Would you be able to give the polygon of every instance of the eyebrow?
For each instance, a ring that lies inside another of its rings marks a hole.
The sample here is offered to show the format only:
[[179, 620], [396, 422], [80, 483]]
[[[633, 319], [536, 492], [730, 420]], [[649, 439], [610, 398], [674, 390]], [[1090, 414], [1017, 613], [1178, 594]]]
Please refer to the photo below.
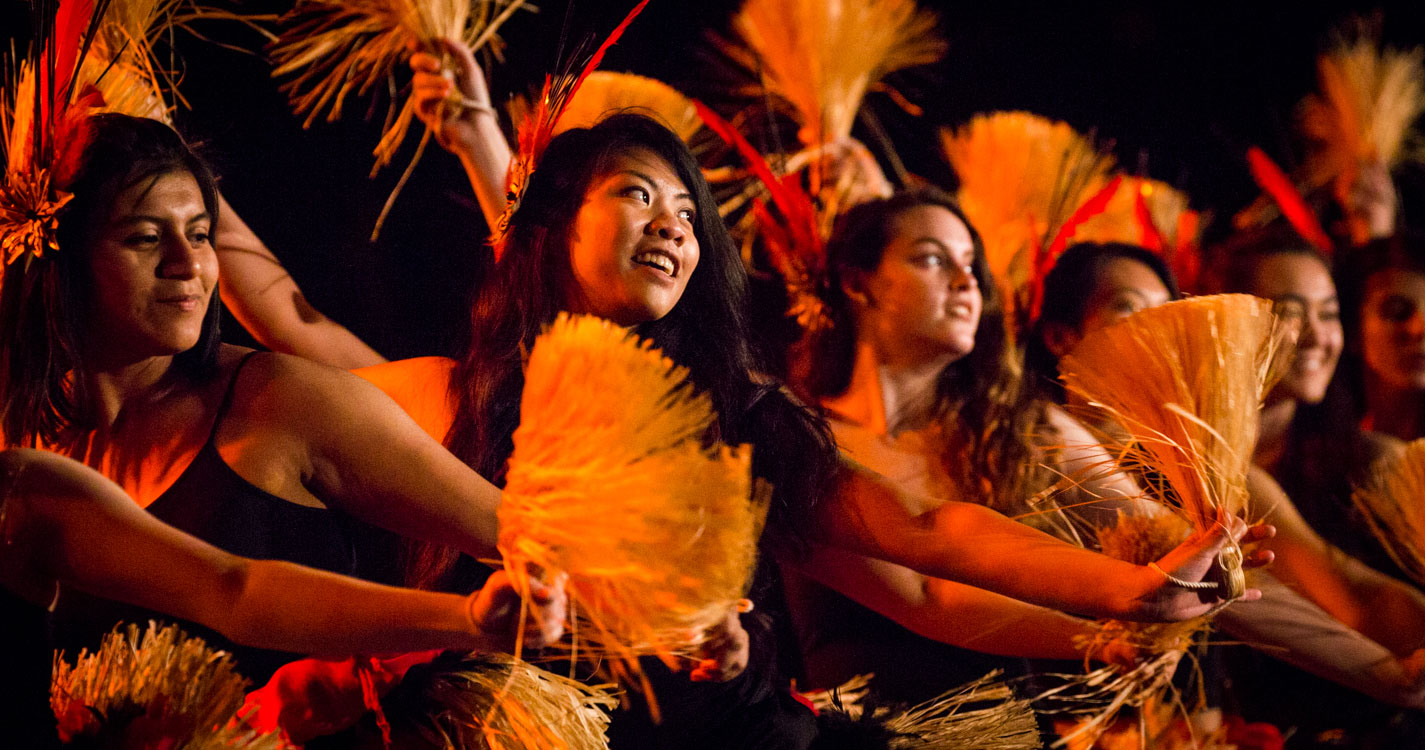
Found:
[[[122, 226], [146, 222], [159, 223], [163, 223], [167, 220], [162, 217], [139, 214], [133, 214], [125, 217], [114, 223]], [[209, 213], [205, 211], [187, 220], [186, 225], [190, 225], [202, 221], [211, 221], [211, 217]]]
[[[652, 185], [657, 186], [659, 183], [650, 176], [640, 171], [630, 168], [617, 171], [615, 174], [629, 174], [637, 177]], [[675, 198], [692, 200], [694, 196], [689, 192], [683, 192], [675, 195]]]
[[[1298, 294], [1287, 293], [1273, 299], [1276, 302], [1294, 302], [1306, 306], [1310, 305], [1310, 300]], [[1319, 304], [1324, 304], [1334, 302], [1339, 304], [1339, 300], [1336, 294], [1321, 300]]]

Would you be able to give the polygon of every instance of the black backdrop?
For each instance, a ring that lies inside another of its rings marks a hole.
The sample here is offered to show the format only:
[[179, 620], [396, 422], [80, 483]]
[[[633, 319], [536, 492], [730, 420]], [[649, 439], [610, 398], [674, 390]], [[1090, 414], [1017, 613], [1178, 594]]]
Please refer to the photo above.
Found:
[[[1189, 190], [1196, 206], [1227, 216], [1255, 195], [1240, 155], [1255, 142], [1289, 166], [1291, 110], [1314, 81], [1313, 58], [1334, 23], [1381, 4], [1342, 2], [1318, 5], [1285, 0], [1140, 3], [921, 2], [938, 12], [950, 49], [943, 64], [894, 76], [896, 87], [926, 109], [923, 118], [912, 118], [878, 93], [868, 100], [910, 170], [948, 186], [953, 178], [936, 153], [933, 124], [959, 124], [978, 111], [1027, 108], [1113, 140], [1120, 163]], [[396, 163], [371, 180], [367, 176], [385, 102], [378, 99], [372, 123], [360, 120], [364, 105], [352, 106], [345, 121], [302, 130], [269, 76], [265, 60], [181, 35], [176, 42], [186, 72], [181, 89], [193, 107], [177, 119], [185, 136], [205, 144], [231, 202], [295, 275], [312, 303], [391, 357], [451, 352], [465, 330], [469, 296], [485, 261], [483, 223], [456, 160], [433, 146], [397, 202], [378, 243], [367, 242], [372, 225], [416, 142], [417, 127]], [[633, 71], [665, 80], [696, 96], [716, 98], [700, 50], [708, 30], [724, 29], [735, 0], [654, 0], [606, 60], [605, 69]], [[633, 1], [543, 0], [538, 13], [520, 13], [505, 27], [506, 59], [492, 68], [491, 83], [497, 99], [535, 87], [555, 60], [566, 24], [571, 38], [608, 32]], [[1425, 43], [1425, 3], [1393, 2], [1384, 4], [1384, 38], [1402, 46]], [[199, 27], [208, 37], [259, 50], [260, 38], [235, 26], [210, 23]], [[22, 37], [27, 3], [6, 0], [1, 18], [11, 36]], [[1407, 211], [1418, 212], [1418, 173], [1402, 175]], [[281, 11], [291, 0], [258, 0], [239, 4], [251, 11]], [[244, 343], [243, 333], [230, 323], [227, 338]]]

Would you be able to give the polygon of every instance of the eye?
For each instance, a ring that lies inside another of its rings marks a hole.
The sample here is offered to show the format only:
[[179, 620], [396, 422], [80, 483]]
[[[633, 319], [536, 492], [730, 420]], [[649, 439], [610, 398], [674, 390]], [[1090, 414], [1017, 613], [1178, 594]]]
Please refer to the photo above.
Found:
[[209, 243], [211, 239], [209, 231], [205, 229], [192, 232], [189, 236], [190, 243], [197, 245], [205, 245]]
[[1382, 301], [1379, 307], [1379, 313], [1382, 318], [1392, 322], [1403, 322], [1409, 319], [1416, 311], [1415, 305], [1405, 298], [1398, 296], [1391, 296]]
[[632, 185], [624, 189], [623, 195], [634, 198], [647, 205], [651, 200], [650, 192], [645, 188], [639, 185]]
[[157, 244], [160, 239], [157, 233], [149, 232], [142, 232], [130, 235], [124, 239], [123, 244], [129, 247], [142, 247]]
[[937, 253], [928, 253], [916, 257], [914, 260], [915, 264], [928, 268], [940, 268], [949, 266], [949, 261], [944, 255]]
[[678, 211], [678, 215], [684, 222], [693, 223], [696, 218], [696, 211], [692, 208], [683, 208]]

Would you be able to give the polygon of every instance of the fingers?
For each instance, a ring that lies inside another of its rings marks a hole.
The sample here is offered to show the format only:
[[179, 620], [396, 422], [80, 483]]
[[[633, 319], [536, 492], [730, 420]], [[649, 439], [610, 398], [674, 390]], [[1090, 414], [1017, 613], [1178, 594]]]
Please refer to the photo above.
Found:
[[1244, 558], [1243, 567], [1249, 569], [1263, 567], [1271, 564], [1274, 560], [1274, 553], [1270, 550], [1256, 550]]
[[709, 632], [709, 637], [699, 649], [699, 655], [703, 657], [690, 674], [690, 680], [701, 682], [714, 681], [723, 682], [733, 679], [745, 670], [749, 656], [750, 640], [735, 611], [730, 613], [723, 623]]
[[1258, 523], [1246, 528], [1244, 532], [1239, 539], [1240, 544], [1248, 544], [1263, 541], [1273, 538], [1276, 534], [1276, 527], [1267, 523]]

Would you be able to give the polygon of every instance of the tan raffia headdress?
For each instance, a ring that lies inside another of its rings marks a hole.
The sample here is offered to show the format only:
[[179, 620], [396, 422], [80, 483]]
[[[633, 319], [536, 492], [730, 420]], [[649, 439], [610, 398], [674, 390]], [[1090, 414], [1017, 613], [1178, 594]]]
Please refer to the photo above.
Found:
[[[281, 19], [283, 29], [271, 49], [275, 77], [293, 76], [282, 87], [306, 128], [323, 116], [331, 123], [341, 118], [348, 95], [365, 96], [383, 82], [393, 93], [382, 136], [374, 150], [373, 176], [391, 161], [405, 140], [415, 115], [414, 100], [395, 93], [395, 70], [413, 48], [435, 50], [440, 39], [456, 40], [477, 51], [495, 41], [498, 29], [526, 0], [302, 0]], [[381, 214], [372, 235], [375, 239], [397, 194], [423, 154], [432, 134], [427, 131]], [[464, 101], [456, 92], [446, 106], [464, 107]]]
[[143, 633], [134, 623], [107, 635], [96, 652], [81, 651], [72, 667], [59, 653], [54, 662], [50, 698], [61, 738], [67, 742], [92, 742], [95, 747], [130, 747], [136, 739], [127, 735], [130, 726], [139, 725], [144, 747], [175, 747], [187, 750], [217, 750], [222, 747], [249, 750], [281, 750], [288, 747], [278, 732], [259, 734], [233, 718], [250, 686], [236, 671], [230, 654], [212, 649], [200, 639], [189, 637], [172, 624], [161, 629], [151, 621]]
[[[591, 72], [570, 100], [554, 126], [553, 136], [570, 129], [591, 127], [609, 115], [622, 112], [632, 112], [649, 116], [674, 132], [687, 144], [701, 128], [702, 122], [692, 100], [662, 81], [629, 73], [596, 70]], [[515, 122], [522, 123], [524, 117], [518, 117]]]
[[542, 90], [527, 116], [523, 118], [517, 133], [517, 148], [507, 176], [507, 206], [491, 231], [490, 243], [497, 263], [502, 256], [508, 244], [509, 223], [520, 204], [532, 173], [554, 135], [556, 126], [565, 110], [593, 71], [597, 69], [607, 52], [622, 36], [632, 22], [648, 4], [649, 0], [640, 0], [621, 22], [587, 59], [577, 74], [571, 73], [578, 55], [567, 61], [559, 73], [546, 76]]
[[1024, 112], [997, 112], [978, 116], [956, 130], [942, 129], [942, 149], [961, 182], [957, 199], [982, 238], [990, 268], [1001, 287], [1017, 328], [1023, 330], [1036, 316], [1043, 278], [1081, 225], [1107, 208], [1121, 181], [1111, 173], [1115, 160], [1103, 149], [1065, 123]]
[[499, 514], [501, 551], [506, 568], [513, 571], [538, 570], [548, 577], [567, 575], [575, 655], [602, 661], [610, 675], [629, 687], [648, 691], [637, 657], [656, 654], [671, 663], [698, 645], [707, 632], [736, 608], [748, 588], [767, 505], [752, 498], [750, 450], [703, 443], [715, 417], [708, 394], [696, 394], [683, 369], [628, 331], [600, 318], [562, 315], [535, 341], [527, 366], [518, 427]]
[[1425, 585], [1425, 501], [1425, 438], [1408, 443], [1401, 455], [1382, 458], [1372, 469], [1370, 480], [1352, 494], [1355, 504], [1367, 521], [1373, 533], [1396, 564], [1418, 584]]

